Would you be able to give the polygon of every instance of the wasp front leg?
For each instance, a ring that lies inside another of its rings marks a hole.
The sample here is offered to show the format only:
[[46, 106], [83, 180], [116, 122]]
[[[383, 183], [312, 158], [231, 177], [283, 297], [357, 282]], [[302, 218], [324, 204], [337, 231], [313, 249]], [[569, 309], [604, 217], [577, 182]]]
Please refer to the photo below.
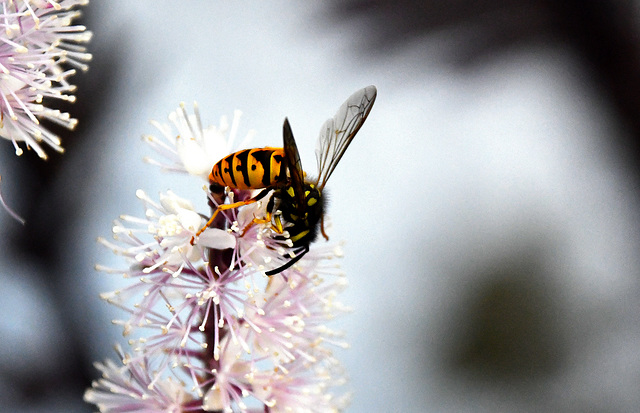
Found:
[[254, 215], [253, 220], [247, 225], [243, 229], [240, 235], [241, 237], [245, 235], [248, 230], [255, 224], [263, 224], [261, 225], [269, 224], [271, 230], [280, 235], [284, 233], [284, 225], [281, 218], [281, 214], [278, 210], [274, 213], [268, 212], [274, 207], [271, 201], [268, 202], [266, 214], [264, 218], [259, 218]]

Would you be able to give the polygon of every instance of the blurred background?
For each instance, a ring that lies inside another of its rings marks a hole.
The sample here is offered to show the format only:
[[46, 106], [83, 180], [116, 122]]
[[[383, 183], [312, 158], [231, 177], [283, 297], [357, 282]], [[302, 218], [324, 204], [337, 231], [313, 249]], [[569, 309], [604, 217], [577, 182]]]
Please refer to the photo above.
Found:
[[288, 116], [299, 143], [303, 165], [313, 171], [317, 130], [352, 92], [373, 83], [379, 96], [369, 118], [329, 182], [333, 240], [346, 240], [344, 266], [351, 285], [340, 298], [355, 311], [331, 324], [347, 331], [352, 349], [336, 352], [348, 369], [354, 396], [351, 412], [511, 412], [515, 411], [612, 412], [637, 411], [640, 405], [639, 187], [637, 161], [640, 154], [640, 9], [637, 1], [553, 0], [474, 1], [358, 0], [323, 2], [180, 2], [180, 6], [123, 0], [93, 1], [85, 8], [82, 21], [95, 35], [89, 47], [94, 56], [89, 72], [75, 76], [78, 102], [67, 109], [81, 121], [76, 131], [63, 137], [66, 153], [43, 162], [30, 152], [17, 159], [9, 142], [3, 142], [1, 175], [5, 200], [28, 221], [25, 227], [2, 214], [0, 273], [0, 412], [89, 412], [96, 409], [82, 401], [83, 392], [98, 375], [91, 363], [113, 357], [113, 343], [125, 341], [110, 321], [122, 315], [98, 298], [98, 293], [118, 288], [121, 279], [94, 271], [94, 263], [121, 267], [123, 262], [95, 243], [97, 236], [111, 237], [111, 222], [121, 214], [144, 214], [135, 192], [139, 187], [153, 196], [168, 189], [205, 205], [201, 189], [188, 179], [172, 176], [141, 162], [151, 151], [139, 137], [158, 133], [148, 120], [164, 121], [180, 102], [199, 102], [204, 125], [217, 124], [220, 116], [242, 109], [241, 134], [256, 128], [255, 146], [279, 145], [283, 117]]

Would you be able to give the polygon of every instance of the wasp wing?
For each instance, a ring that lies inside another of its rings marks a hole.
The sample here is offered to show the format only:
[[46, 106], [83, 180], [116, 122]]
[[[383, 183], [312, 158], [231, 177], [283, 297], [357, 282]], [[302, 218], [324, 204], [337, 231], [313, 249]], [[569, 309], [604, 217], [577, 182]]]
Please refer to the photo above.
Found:
[[304, 178], [304, 173], [301, 164], [300, 156], [297, 147], [288, 119], [285, 118], [283, 126], [283, 146], [292, 187], [294, 191], [298, 208], [305, 208]]
[[321, 128], [316, 154], [318, 165], [317, 187], [322, 190], [347, 148], [366, 119], [373, 105], [377, 95], [377, 90], [375, 86], [368, 86], [352, 94], [341, 106], [333, 118], [328, 119]]

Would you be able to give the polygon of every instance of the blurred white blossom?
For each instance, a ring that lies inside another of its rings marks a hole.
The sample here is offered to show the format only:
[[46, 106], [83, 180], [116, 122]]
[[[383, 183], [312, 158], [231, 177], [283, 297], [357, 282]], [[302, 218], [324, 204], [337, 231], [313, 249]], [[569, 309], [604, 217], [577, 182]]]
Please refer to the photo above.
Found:
[[241, 116], [241, 112], [236, 110], [230, 125], [226, 116], [221, 117], [219, 126], [202, 127], [198, 105], [194, 103], [194, 114], [188, 114], [184, 103], [181, 103], [179, 108], [169, 115], [169, 119], [178, 132], [176, 134], [169, 124], [154, 121], [150, 122], [161, 132], [163, 140], [151, 135], [145, 135], [144, 138], [158, 154], [167, 159], [165, 163], [148, 157], [144, 161], [160, 166], [166, 170], [184, 172], [207, 179], [213, 165], [223, 157], [232, 152], [232, 148], [241, 148], [246, 146], [250, 141], [255, 133], [253, 130], [248, 133], [240, 144], [235, 143], [236, 137]]
[[71, 129], [78, 123], [70, 114], [51, 107], [55, 100], [75, 101], [75, 86], [69, 83], [69, 77], [76, 73], [76, 69], [87, 70], [86, 63], [91, 57], [82, 45], [90, 40], [92, 34], [80, 25], [72, 25], [72, 21], [80, 15], [75, 6], [87, 5], [88, 0], [0, 0], [0, 136], [13, 142], [17, 156], [23, 153], [20, 141], [29, 149], [33, 149], [42, 159], [47, 159], [46, 146], [62, 153], [61, 141], [57, 135], [41, 125], [41, 120], [47, 120]]

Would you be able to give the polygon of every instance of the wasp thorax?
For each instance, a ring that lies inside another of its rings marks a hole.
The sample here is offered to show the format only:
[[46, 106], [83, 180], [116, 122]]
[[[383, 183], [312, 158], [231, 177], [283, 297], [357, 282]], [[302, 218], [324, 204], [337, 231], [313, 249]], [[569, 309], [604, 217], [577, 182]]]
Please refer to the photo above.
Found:
[[[298, 246], [307, 245], [315, 240], [317, 236], [319, 222], [323, 212], [323, 206], [321, 194], [314, 184], [305, 184], [303, 187], [304, 192], [303, 196], [297, 193], [295, 189], [291, 186], [280, 189], [274, 195], [279, 201], [276, 207], [285, 223], [286, 227], [294, 246]], [[303, 200], [304, 205], [298, 205], [299, 200]]]

